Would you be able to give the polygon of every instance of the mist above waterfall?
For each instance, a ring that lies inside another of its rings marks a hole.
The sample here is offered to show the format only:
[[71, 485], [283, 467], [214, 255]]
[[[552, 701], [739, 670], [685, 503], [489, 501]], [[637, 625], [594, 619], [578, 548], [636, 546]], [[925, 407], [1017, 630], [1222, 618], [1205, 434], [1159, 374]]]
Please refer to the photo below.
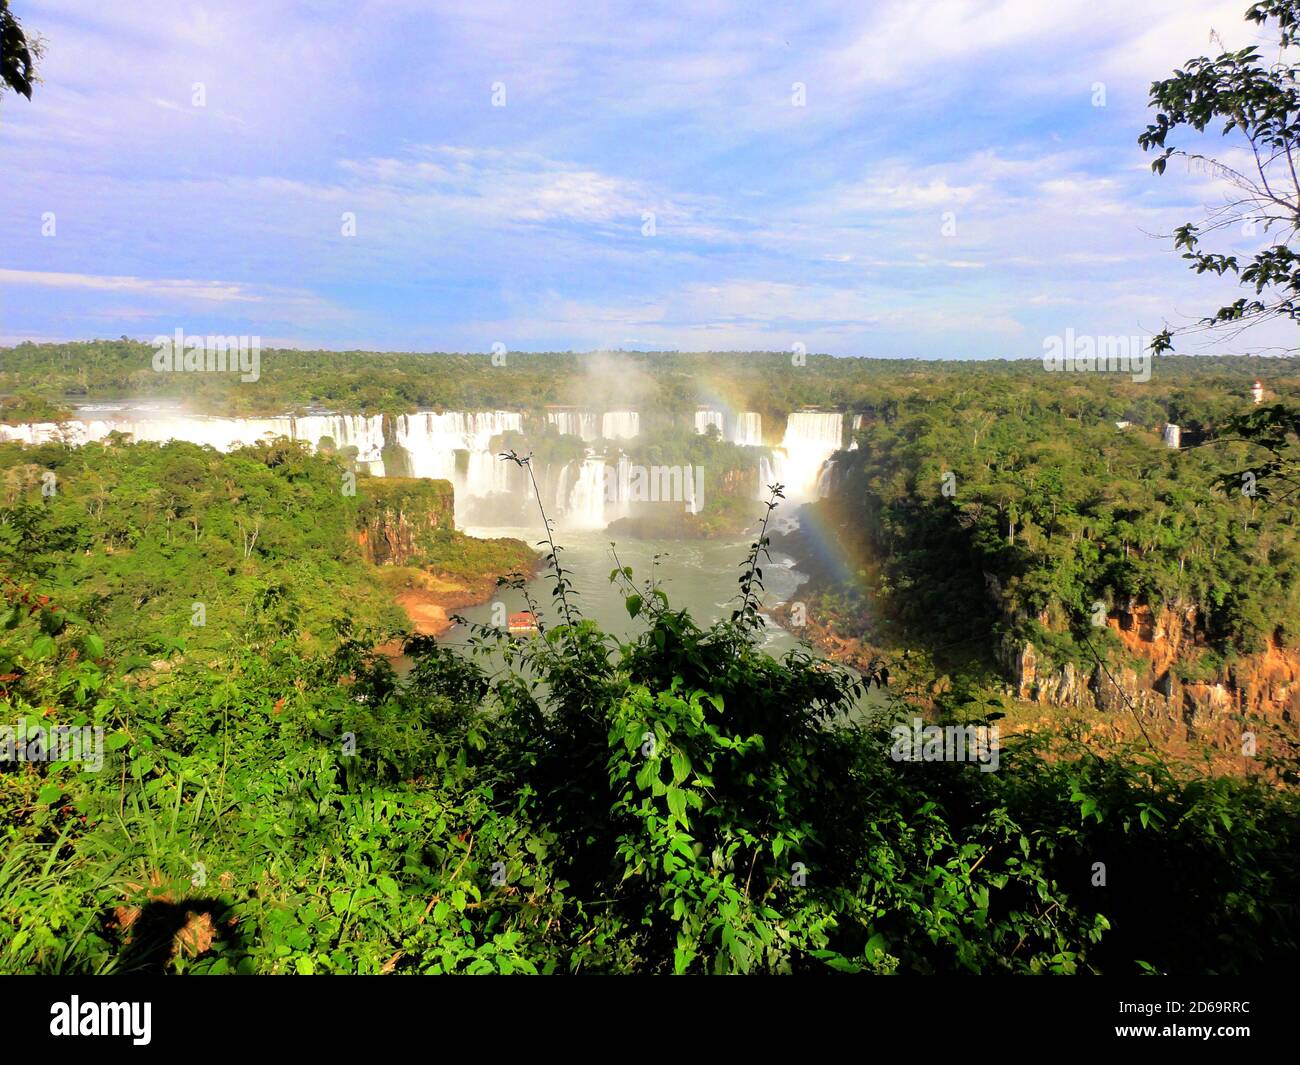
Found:
[[585, 409], [601, 411], [636, 410], [657, 409], [660, 398], [659, 383], [634, 360], [618, 353], [596, 353], [585, 359], [580, 376], [573, 383], [573, 404]]

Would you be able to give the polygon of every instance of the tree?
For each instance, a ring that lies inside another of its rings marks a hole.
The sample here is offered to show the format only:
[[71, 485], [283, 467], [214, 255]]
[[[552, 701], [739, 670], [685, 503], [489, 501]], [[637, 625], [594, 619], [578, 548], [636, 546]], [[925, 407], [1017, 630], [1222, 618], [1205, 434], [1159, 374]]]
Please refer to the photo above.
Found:
[[[1241, 297], [1200, 321], [1200, 329], [1228, 324], [1239, 332], [1263, 321], [1285, 319], [1300, 323], [1300, 256], [1294, 248], [1300, 229], [1300, 59], [1293, 51], [1300, 43], [1300, 0], [1262, 0], [1249, 7], [1245, 19], [1261, 26], [1276, 24], [1280, 59], [1266, 66], [1255, 47], [1190, 60], [1170, 78], [1152, 84], [1149, 102], [1158, 115], [1137, 140], [1144, 151], [1160, 151], [1151, 168], [1163, 175], [1169, 159], [1177, 154], [1204, 163], [1237, 191], [1200, 223], [1186, 223], [1174, 232], [1175, 245], [1197, 273], [1230, 274], [1254, 290], [1254, 297]], [[1263, 451], [1263, 462], [1220, 476], [1219, 485], [1231, 493], [1248, 477], [1259, 482], [1258, 495], [1270, 496], [1269, 481], [1287, 488], [1277, 499], [1292, 499], [1300, 488], [1300, 462], [1295, 444], [1300, 408], [1279, 404], [1226, 419], [1225, 431]], [[1222, 135], [1244, 138], [1254, 171], [1175, 147], [1169, 137], [1181, 128], [1200, 133], [1222, 121]], [[1273, 244], [1255, 253], [1244, 265], [1235, 255], [1203, 250], [1202, 239], [1239, 223], [1251, 233], [1258, 224], [1277, 236]], [[1166, 327], [1151, 343], [1154, 354], [1173, 350], [1173, 331]]]
[[[1158, 114], [1137, 140], [1144, 151], [1160, 151], [1151, 165], [1156, 174], [1164, 174], [1169, 158], [1180, 155], [1203, 165], [1230, 184], [1236, 192], [1198, 223], [1188, 222], [1174, 231], [1174, 245], [1197, 273], [1230, 274], [1254, 290], [1254, 297], [1241, 297], [1206, 317], [1194, 328], [1209, 329], [1226, 324], [1242, 330], [1260, 322], [1280, 318], [1300, 322], [1300, 258], [1293, 246], [1300, 229], [1300, 59], [1291, 50], [1300, 44], [1300, 0], [1263, 0], [1252, 5], [1244, 18], [1261, 26], [1277, 23], [1279, 61], [1266, 65], [1255, 47], [1190, 60], [1171, 77], [1151, 84], [1149, 104]], [[1201, 134], [1222, 121], [1221, 135], [1244, 139], [1249, 163], [1239, 166], [1173, 145], [1171, 137], [1181, 130]], [[1237, 256], [1203, 249], [1203, 238], [1241, 224], [1248, 234], [1262, 224], [1265, 233], [1277, 235], [1274, 243], [1242, 263]], [[1175, 331], [1167, 328], [1155, 337], [1151, 349], [1157, 354], [1172, 350]]]
[[20, 23], [10, 10], [8, 0], [0, 0], [0, 93], [7, 87], [31, 100], [34, 77], [34, 59], [40, 55], [39, 43], [35, 40], [29, 41]]

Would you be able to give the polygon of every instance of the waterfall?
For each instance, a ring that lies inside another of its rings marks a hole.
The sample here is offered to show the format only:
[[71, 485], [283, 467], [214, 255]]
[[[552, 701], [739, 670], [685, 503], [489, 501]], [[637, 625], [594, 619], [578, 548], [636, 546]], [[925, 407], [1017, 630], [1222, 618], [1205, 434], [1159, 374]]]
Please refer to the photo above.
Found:
[[684, 499], [686, 506], [686, 512], [692, 515], [698, 515], [703, 510], [703, 500], [697, 497], [695, 473], [695, 468], [688, 467], [685, 471], [682, 479]]
[[[491, 447], [492, 438], [509, 431], [522, 432], [522, 415], [516, 412], [498, 411], [465, 412], [450, 411], [443, 413], [426, 412], [400, 416], [396, 421], [395, 444], [404, 451], [411, 476], [446, 479], [452, 482], [455, 492], [456, 521], [463, 522], [475, 502], [496, 493], [510, 491], [513, 467], [494, 453]], [[463, 462], [457, 458], [460, 452], [467, 453]]]
[[[28, 446], [62, 439], [60, 432], [60, 426], [55, 423], [29, 423], [10, 425], [0, 423], [0, 442], [20, 442]], [[67, 434], [71, 443], [80, 444], [86, 442], [85, 423], [70, 423], [67, 427]]]
[[727, 416], [715, 409], [700, 409], [694, 413], [694, 423], [696, 434], [704, 435], [711, 426], [716, 426], [720, 437], [740, 446], [762, 446], [761, 416], [754, 412], [743, 412], [733, 416]]
[[[380, 415], [313, 413], [299, 417], [223, 418], [135, 408], [83, 408], [82, 417], [63, 424], [0, 425], [0, 440], [34, 444], [65, 439], [76, 445], [101, 440], [117, 430], [141, 442], [185, 441], [225, 452], [270, 437], [284, 437], [317, 449], [326, 438], [339, 450], [356, 448], [356, 464], [375, 476], [406, 476], [449, 480], [455, 491], [455, 520], [463, 526], [478, 521], [517, 521], [521, 501], [532, 501], [531, 481], [518, 467], [499, 458], [492, 441], [507, 432], [523, 432], [523, 415], [508, 410], [423, 412], [390, 418]], [[544, 499], [571, 528], [600, 528], [634, 511], [653, 475], [633, 463], [628, 455], [610, 446], [610, 454], [552, 467], [543, 464], [535, 470]], [[547, 420], [563, 432], [612, 440], [636, 437], [640, 431], [639, 412], [620, 410], [597, 414], [577, 411], [548, 411]], [[760, 438], [758, 414], [743, 414], [734, 426], [727, 426], [727, 417], [718, 411], [702, 411], [703, 424], [729, 428], [748, 442]], [[686, 509], [697, 514], [703, 506], [688, 466], [681, 478]], [[771, 463], [764, 457], [764, 484], [774, 479]]]
[[591, 529], [602, 529], [607, 524], [604, 511], [606, 492], [606, 465], [603, 459], [588, 458], [566, 466], [560, 479], [559, 497], [557, 501], [561, 524], [568, 528]]
[[512, 492], [512, 480], [518, 468], [511, 463], [500, 458], [498, 454], [489, 449], [469, 451], [464, 481], [465, 490], [470, 499], [481, 498], [494, 494]]
[[819, 481], [823, 466], [833, 453], [842, 447], [843, 427], [843, 414], [836, 412], [794, 412], [789, 415], [781, 447], [784, 455], [777, 454], [776, 473], [786, 487], [787, 497], [797, 502], [805, 502], [819, 497]]
[[742, 446], [762, 446], [761, 414], [753, 412], [742, 412], [736, 416], [731, 439], [733, 443]]
[[[105, 439], [113, 431], [129, 433], [136, 442], [184, 441], [228, 452], [237, 446], [257, 443], [266, 436], [283, 437], [307, 442], [314, 450], [324, 436], [333, 439], [337, 448], [357, 446], [359, 462], [370, 465], [377, 475], [382, 475], [383, 420], [381, 415], [309, 415], [298, 418], [288, 417], [238, 419], [190, 415], [164, 414], [67, 422], [66, 427], [70, 440], [78, 444]], [[60, 438], [60, 427], [53, 423], [38, 423], [24, 426], [0, 426], [0, 439], [20, 439], [30, 444]]]
[[598, 435], [597, 415], [590, 412], [571, 410], [563, 411], [548, 411], [546, 415], [547, 422], [555, 426], [561, 434], [577, 436], [586, 441], [595, 440]]
[[[644, 479], [645, 467], [635, 467], [628, 455], [620, 452], [616, 462], [589, 456], [585, 459], [566, 464], [561, 470], [554, 495], [555, 511], [559, 516], [561, 525], [568, 528], [589, 529], [603, 529], [611, 522], [628, 515], [638, 487], [642, 490], [647, 486], [635, 483], [634, 472]], [[691, 493], [694, 486], [687, 486], [684, 491]]]
[[714, 410], [696, 410], [694, 417], [695, 433], [705, 435], [710, 427], [716, 427], [720, 438], [724, 435], [724, 420], [722, 412]]
[[357, 447], [356, 461], [366, 466], [369, 473], [382, 477], [385, 473], [383, 462], [384, 434], [383, 415], [329, 415], [311, 415], [283, 420], [289, 423], [288, 429], [284, 434], [308, 444], [315, 450], [323, 438], [331, 438], [336, 448]]
[[639, 413], [634, 411], [611, 411], [598, 415], [592, 412], [573, 410], [553, 410], [546, 413], [547, 422], [557, 428], [560, 433], [579, 437], [586, 442], [601, 438], [613, 440], [634, 438], [640, 434]]
[[850, 442], [847, 449], [851, 451], [858, 449], [859, 445], [855, 435], [862, 427], [866, 417], [860, 413], [856, 413], [851, 416], [851, 420], [849, 428]]
[[816, 484], [816, 498], [823, 498], [830, 494], [835, 485], [836, 465], [834, 457], [824, 462], [818, 474]]
[[105, 439], [113, 431], [131, 434], [134, 441], [162, 443], [171, 440], [181, 440], [227, 452], [240, 444], [254, 444], [268, 434], [275, 436], [293, 436], [293, 418], [238, 419], [165, 414], [166, 415], [70, 421], [61, 426], [55, 423], [38, 423], [16, 426], [0, 426], [0, 440], [20, 440], [30, 444], [62, 439], [65, 433], [70, 442], [77, 445]]
[[[185, 441], [227, 452], [242, 444], [255, 444], [268, 435], [302, 441], [315, 450], [324, 438], [331, 439], [337, 449], [357, 448], [356, 463], [374, 476], [404, 472], [415, 477], [442, 478], [451, 481], [455, 489], [456, 519], [461, 522], [477, 500], [513, 491], [519, 470], [496, 456], [491, 445], [492, 439], [508, 431], [522, 431], [522, 414], [505, 411], [470, 412], [422, 413], [397, 417], [390, 439], [386, 441], [383, 415], [331, 414], [239, 419], [168, 413], [128, 413], [124, 416], [69, 421], [63, 427], [52, 422], [0, 427], [0, 440], [18, 440], [31, 445], [65, 437], [75, 444], [103, 440], [113, 431], [128, 433], [138, 442]], [[384, 453], [386, 443], [399, 448], [398, 463], [393, 470], [385, 470]]]
[[604, 413], [602, 417], [601, 437], [609, 440], [630, 439], [638, 436], [640, 432], [639, 413], [634, 411], [610, 411]]
[[622, 516], [627, 507], [621, 505], [632, 499], [632, 464], [630, 458], [624, 453], [620, 452], [616, 467], [613, 472], [614, 483], [607, 486], [606, 501], [615, 500], [620, 504], [617, 516]]

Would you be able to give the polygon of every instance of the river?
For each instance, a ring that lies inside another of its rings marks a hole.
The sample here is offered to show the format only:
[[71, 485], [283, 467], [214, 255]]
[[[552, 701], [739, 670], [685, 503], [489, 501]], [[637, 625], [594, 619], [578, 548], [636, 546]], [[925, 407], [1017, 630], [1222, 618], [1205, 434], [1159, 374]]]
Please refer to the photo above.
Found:
[[[603, 630], [626, 640], [638, 633], [645, 622], [630, 617], [625, 606], [626, 589], [609, 581], [610, 572], [619, 564], [632, 568], [638, 591], [654, 569], [673, 609], [685, 608], [702, 629], [727, 616], [738, 606], [739, 578], [753, 538], [729, 540], [629, 540], [617, 543], [618, 564], [612, 556], [610, 536], [602, 531], [557, 529], [556, 540], [561, 547], [560, 559], [577, 594], [575, 601], [583, 617], [597, 622]], [[775, 550], [761, 565], [765, 586], [760, 606], [768, 610], [790, 599], [804, 579], [791, 556]], [[506, 588], [494, 602], [455, 611], [472, 623], [494, 625], [503, 614], [528, 609], [521, 591]], [[776, 658], [802, 645], [793, 634], [768, 617], [761, 649]], [[544, 576], [528, 583], [528, 592], [540, 609], [544, 625], [558, 623], [558, 610], [550, 597], [554, 579]], [[848, 714], [861, 723], [888, 706], [886, 693], [873, 688]], [[537, 529], [506, 527], [471, 527], [465, 531], [477, 537], [515, 537], [535, 544]], [[463, 647], [470, 633], [462, 626], [454, 627], [438, 642]]]
[[[633, 569], [638, 590], [656, 567], [660, 583], [673, 609], [685, 608], [702, 628], [727, 616], [738, 604], [739, 580], [752, 540], [746, 537], [733, 540], [627, 540], [616, 544], [620, 563]], [[581, 615], [598, 623], [604, 630], [624, 639], [635, 634], [643, 623], [629, 617], [625, 606], [626, 590], [608, 579], [616, 564], [611, 553], [611, 537], [603, 531], [556, 528], [561, 564], [570, 575]], [[766, 588], [761, 605], [771, 608], [791, 597], [803, 579], [790, 556], [775, 552], [762, 566]], [[544, 575], [529, 583], [528, 591], [540, 609], [544, 624], [556, 624], [557, 612], [551, 598], [553, 580]], [[769, 654], [779, 655], [800, 645], [790, 633], [769, 619], [763, 646]], [[465, 531], [476, 537], [515, 537], [534, 544], [538, 538], [537, 528], [471, 527]], [[502, 610], [491, 603], [456, 611], [470, 621], [490, 626]], [[497, 599], [507, 613], [528, 609], [521, 592], [505, 588]], [[462, 626], [449, 631], [442, 642], [461, 643], [466, 634]]]

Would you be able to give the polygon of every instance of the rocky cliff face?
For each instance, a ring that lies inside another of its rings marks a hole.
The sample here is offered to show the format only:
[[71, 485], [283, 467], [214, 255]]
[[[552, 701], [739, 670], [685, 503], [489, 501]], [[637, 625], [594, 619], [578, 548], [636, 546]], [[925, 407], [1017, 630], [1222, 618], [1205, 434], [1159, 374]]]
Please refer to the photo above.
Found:
[[357, 538], [368, 561], [376, 565], [402, 566], [417, 563], [429, 554], [438, 535], [454, 530], [452, 485], [448, 482], [422, 479], [389, 478], [381, 479], [366, 478], [358, 488], [360, 504]]
[[1031, 642], [1005, 641], [1001, 657], [1012, 695], [1024, 701], [1093, 710], [1108, 714], [1127, 712], [1130, 706], [1148, 723], [1170, 735], [1181, 732], [1225, 746], [1240, 745], [1244, 716], [1282, 723], [1300, 722], [1300, 649], [1272, 645], [1259, 654], [1243, 657], [1208, 678], [1194, 682], [1179, 680], [1176, 667], [1194, 664], [1206, 650], [1198, 629], [1196, 606], [1176, 603], [1157, 613], [1145, 604], [1128, 603], [1106, 619], [1128, 652], [1144, 663], [1139, 667], [1094, 665], [1083, 671], [1068, 663], [1058, 666], [1047, 663]]

